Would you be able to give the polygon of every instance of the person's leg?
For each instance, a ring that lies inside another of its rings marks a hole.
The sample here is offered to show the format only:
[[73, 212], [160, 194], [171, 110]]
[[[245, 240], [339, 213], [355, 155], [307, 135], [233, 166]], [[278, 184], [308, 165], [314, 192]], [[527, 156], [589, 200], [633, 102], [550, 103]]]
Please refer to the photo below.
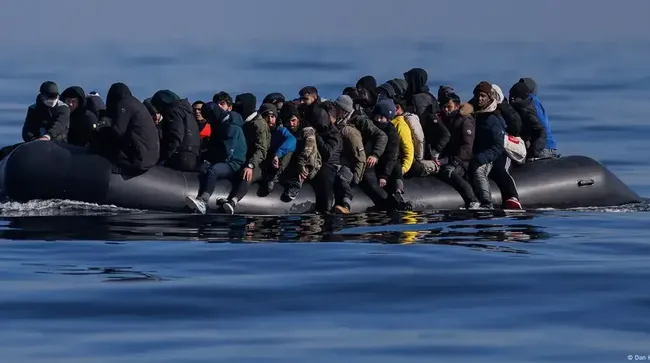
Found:
[[228, 163], [217, 163], [215, 164], [205, 164], [200, 167], [200, 171], [205, 172], [205, 187], [199, 197], [195, 198], [192, 196], [187, 196], [186, 202], [188, 206], [204, 214], [206, 213], [208, 200], [216, 187], [218, 180], [230, 178], [235, 172]]
[[388, 195], [384, 189], [379, 186], [378, 179], [376, 172], [374, 167], [365, 169], [360, 186], [362, 190], [373, 202], [376, 206], [380, 207], [384, 207]]
[[509, 172], [512, 161], [507, 155], [503, 155], [495, 161], [490, 176], [494, 180], [501, 192], [502, 198], [502, 202], [507, 209], [521, 209], [521, 205], [519, 201], [519, 197], [514, 179], [512, 177]]
[[492, 208], [491, 194], [490, 185], [488, 176], [492, 168], [492, 163], [488, 163], [474, 168], [472, 172], [473, 187], [482, 207], [488, 208]]
[[330, 210], [333, 204], [333, 191], [336, 178], [336, 170], [334, 165], [328, 164], [324, 164], [316, 175], [312, 184], [316, 197], [316, 211], [321, 212], [326, 212]]
[[439, 170], [438, 177], [458, 191], [465, 203], [466, 209], [477, 209], [480, 205], [470, 183], [464, 178], [465, 172], [464, 168], [461, 166], [454, 167], [453, 165], [446, 165]]
[[346, 166], [341, 166], [338, 171], [336, 181], [334, 187], [335, 207], [338, 212], [346, 214], [350, 212], [350, 205], [353, 197], [350, 184], [351, 184], [353, 177], [352, 171]]

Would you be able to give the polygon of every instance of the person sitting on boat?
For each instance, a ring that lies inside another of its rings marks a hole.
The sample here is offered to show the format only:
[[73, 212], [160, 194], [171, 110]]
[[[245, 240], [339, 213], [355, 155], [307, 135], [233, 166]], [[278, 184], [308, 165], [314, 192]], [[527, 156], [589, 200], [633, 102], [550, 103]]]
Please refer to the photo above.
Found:
[[112, 162], [113, 166], [112, 172], [128, 176], [134, 176], [144, 173], [157, 163], [160, 152], [160, 142], [158, 132], [145, 105], [132, 95], [128, 86], [122, 83], [114, 83], [109, 89], [106, 100], [106, 116], [111, 119], [111, 126], [102, 128], [94, 135], [90, 143], [90, 150], [103, 156]]
[[[225, 111], [229, 112], [233, 111], [233, 100], [231, 96], [226, 92], [222, 91], [217, 93], [213, 96], [213, 102], [215, 103]], [[254, 103], [256, 102], [253, 102], [253, 109], [254, 107]]]
[[537, 93], [537, 83], [531, 78], [522, 78], [518, 81], [526, 84], [529, 90], [529, 97], [533, 100], [538, 118], [544, 126], [546, 133], [546, 143], [539, 159], [550, 158], [559, 158], [560, 156], [557, 150], [556, 142], [552, 133], [549, 118]]
[[[256, 105], [256, 98], [254, 94], [248, 93], [244, 93], [236, 96], [234, 103], [232, 106], [232, 111], [239, 113], [242, 117], [246, 123], [252, 120], [258, 116]], [[261, 123], [262, 121], [257, 120]]]
[[307, 126], [313, 126], [313, 117], [315, 108], [323, 101], [319, 95], [316, 87], [312, 86], [304, 86], [299, 92], [299, 96], [300, 104], [298, 107], [300, 114], [301, 121]]
[[252, 182], [256, 170], [260, 170], [267, 157], [271, 139], [270, 124], [276, 122], [277, 109], [272, 104], [263, 104], [258, 111], [253, 113], [254, 117], [245, 121], [243, 128], [247, 144], [247, 151], [246, 162], [242, 170], [242, 177], [234, 183], [233, 189], [226, 200], [219, 200], [219, 204], [225, 213], [233, 214], [237, 203], [248, 193], [249, 187]]
[[95, 91], [91, 91], [87, 96], [86, 94], [86, 100], [85, 104], [87, 109], [94, 113], [98, 119], [102, 117], [105, 112], [106, 107], [104, 102], [99, 93]]
[[207, 212], [207, 204], [219, 180], [228, 179], [239, 173], [246, 160], [247, 144], [244, 133], [242, 117], [238, 113], [223, 110], [217, 103], [209, 102], [203, 105], [201, 112], [204, 118], [210, 123], [212, 132], [210, 139], [210, 150], [205, 156], [206, 160], [199, 168], [202, 183], [197, 197], [187, 196], [186, 201], [189, 207], [203, 214]]
[[402, 117], [411, 130], [413, 149], [413, 162], [407, 174], [411, 177], [422, 177], [437, 173], [439, 168], [437, 160], [432, 160], [425, 158], [425, 149], [426, 141], [423, 129], [419, 117], [415, 114], [406, 111], [406, 103], [404, 99], [396, 96], [395, 95], [393, 100], [396, 107], [396, 115]]
[[440, 179], [453, 187], [459, 192], [465, 203], [467, 209], [477, 209], [481, 206], [474, 192], [471, 184], [465, 178], [469, 164], [472, 159], [475, 134], [475, 121], [471, 113], [467, 114], [460, 113], [460, 97], [451, 91], [440, 94], [439, 102], [441, 102], [442, 106], [443, 121], [450, 133], [450, 139], [440, 155], [440, 170], [437, 175]]
[[266, 103], [273, 104], [276, 108], [278, 112], [281, 110], [285, 102], [286, 101], [284, 95], [281, 93], [276, 92], [268, 94], [263, 100], [262, 103]]
[[[267, 159], [264, 163], [265, 167], [263, 171], [263, 178], [264, 184], [262, 186], [267, 194], [271, 192], [279, 181], [280, 176], [287, 168], [291, 160], [296, 149], [297, 141], [291, 130], [283, 125], [282, 120], [278, 120], [277, 113], [277, 109], [269, 106], [273, 104], [263, 104], [262, 106], [266, 105], [268, 109], [276, 115], [276, 117], [263, 117], [268, 121], [271, 134], [271, 140]], [[291, 125], [291, 120], [288, 121]]]
[[[198, 100], [192, 103], [192, 108], [194, 115], [196, 121], [199, 129], [200, 145], [200, 155], [208, 151], [209, 146], [209, 138], [211, 134], [211, 128], [208, 122], [203, 117], [201, 113], [201, 109], [205, 103], [203, 100]], [[199, 163], [203, 160], [199, 157]]]
[[502, 89], [496, 84], [492, 84], [493, 88], [497, 94], [498, 99], [497, 110], [496, 112], [503, 118], [506, 123], [506, 132], [510, 135], [516, 137], [521, 137], [522, 122], [521, 117], [517, 111], [513, 107], [504, 96]]
[[67, 140], [69, 144], [85, 147], [90, 141], [94, 129], [98, 122], [97, 116], [91, 111], [86, 108], [86, 96], [85, 91], [80, 87], [75, 86], [67, 88], [63, 91], [60, 98], [67, 104], [70, 110], [70, 119]]
[[377, 127], [384, 132], [387, 137], [387, 143], [384, 151], [374, 167], [369, 166], [365, 171], [361, 186], [364, 191], [376, 205], [382, 208], [400, 208], [405, 205], [402, 196], [404, 190], [402, 172], [402, 167], [399, 162], [400, 144], [399, 136], [395, 127], [390, 121], [395, 117], [395, 106], [392, 100], [385, 99], [379, 101], [373, 111], [373, 119]]
[[162, 117], [161, 125], [162, 133], [159, 164], [174, 169], [187, 172], [195, 171], [199, 160], [200, 148], [200, 140], [198, 124], [196, 123], [191, 106], [188, 99], [182, 99], [175, 93], [169, 90], [159, 90], [153, 96], [151, 102], [154, 107], [161, 113]]
[[143, 103], [147, 109], [152, 118], [153, 123], [155, 124], [158, 132], [159, 140], [162, 140], [162, 127], [161, 122], [163, 117], [162, 116], [158, 110], [154, 107], [151, 101], [151, 98], [146, 98], [148, 99], [143, 100]]
[[403, 176], [410, 170], [413, 164], [414, 156], [414, 149], [413, 138], [411, 128], [401, 112], [402, 108], [393, 100], [389, 100], [395, 105], [395, 117], [390, 121], [395, 127], [399, 137], [399, 159], [401, 167], [401, 172]]
[[358, 98], [354, 100], [360, 105], [361, 110], [368, 115], [372, 114], [374, 108], [378, 101], [378, 92], [376, 79], [372, 76], [368, 75], [359, 79], [356, 84], [356, 89], [358, 96]]
[[315, 131], [313, 127], [302, 125], [301, 114], [297, 106], [292, 101], [284, 104], [280, 113], [280, 117], [285, 127], [289, 129], [296, 139], [297, 143], [296, 148], [287, 168], [287, 184], [282, 196], [282, 200], [287, 201], [291, 201], [297, 197], [304, 181], [313, 179], [320, 170], [322, 164], [322, 160], [317, 147]]
[[497, 112], [497, 96], [490, 83], [482, 80], [475, 88], [473, 94], [476, 101], [476, 107], [470, 103], [463, 104], [460, 111], [463, 115], [471, 115], [473, 112], [476, 122], [475, 136], [473, 148], [474, 155], [469, 167], [472, 183], [482, 208], [489, 209], [493, 209], [490, 185], [488, 177], [493, 167], [493, 163], [497, 161], [504, 153], [504, 141], [506, 130], [506, 123]]
[[547, 133], [549, 129], [548, 124], [548, 120], [539, 100], [535, 101], [532, 97], [530, 87], [520, 80], [512, 86], [509, 92], [510, 103], [520, 116], [522, 121], [521, 136], [526, 143], [527, 147], [527, 158], [529, 161], [552, 157], [554, 153], [555, 142], [553, 138], [549, 139]]
[[440, 153], [449, 141], [449, 132], [439, 118], [440, 112], [438, 101], [431, 93], [427, 84], [428, 80], [428, 74], [424, 69], [418, 68], [414, 68], [404, 73], [407, 86], [404, 96], [406, 103], [406, 111], [418, 115], [420, 120], [425, 137], [424, 158], [428, 160], [436, 161]]
[[28, 107], [22, 132], [22, 137], [25, 142], [36, 140], [45, 140], [66, 141], [67, 137], [70, 119], [70, 110], [68, 106], [59, 99], [59, 90], [57, 84], [51, 81], [47, 81], [42, 83], [35, 103]]
[[363, 141], [361, 133], [354, 125], [349, 122], [354, 113], [353, 102], [349, 96], [341, 95], [333, 102], [326, 102], [324, 106], [330, 118], [330, 122], [336, 126], [340, 133], [343, 142], [341, 156], [340, 160], [341, 164], [338, 170], [334, 188], [335, 211], [344, 214], [349, 214], [353, 197], [351, 185], [359, 185], [362, 179], [366, 162], [366, 155]]
[[322, 165], [312, 184], [316, 198], [316, 211], [324, 213], [329, 211], [333, 207], [334, 187], [337, 178], [337, 174], [341, 163], [340, 158], [343, 146], [341, 135], [338, 129], [332, 124], [328, 113], [322, 103], [315, 107], [311, 118], [313, 127], [316, 132], [316, 142], [322, 161]]

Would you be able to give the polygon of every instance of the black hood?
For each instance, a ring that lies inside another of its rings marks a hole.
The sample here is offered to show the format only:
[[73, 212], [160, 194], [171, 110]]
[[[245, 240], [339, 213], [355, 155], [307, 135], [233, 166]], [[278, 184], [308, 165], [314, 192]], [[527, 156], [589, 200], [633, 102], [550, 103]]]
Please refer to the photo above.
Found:
[[429, 92], [429, 88], [427, 85], [428, 80], [428, 76], [427, 72], [423, 69], [419, 68], [414, 68], [404, 73], [404, 77], [408, 84], [408, 87], [406, 93], [411, 94], [425, 93]]
[[245, 119], [256, 111], [256, 98], [253, 94], [249, 93], [245, 93], [236, 96], [235, 101], [233, 105], [233, 110], [241, 115]]
[[208, 102], [203, 105], [201, 109], [201, 114], [208, 123], [213, 124], [217, 124], [221, 123], [223, 119], [229, 114], [221, 108], [217, 103], [212, 102]]
[[116, 110], [118, 103], [127, 98], [133, 97], [131, 92], [127, 85], [123, 83], [119, 82], [111, 85], [108, 92], [106, 100], [106, 111], [109, 116], [114, 116], [117, 110]]
[[357, 81], [356, 86], [357, 89], [362, 89], [366, 91], [369, 97], [368, 104], [364, 105], [364, 107], [368, 107], [373, 105], [376, 103], [378, 94], [377, 85], [376, 79], [372, 76], [367, 75], [361, 78]]
[[63, 101], [68, 98], [75, 98], [79, 100], [79, 104], [75, 112], [79, 110], [84, 110], [86, 107], [86, 100], [85, 91], [81, 87], [77, 86], [69, 87], [62, 92], [60, 98]]
[[321, 107], [314, 107], [313, 112], [312, 121], [312, 125], [316, 131], [320, 133], [324, 133], [328, 130], [331, 125], [329, 118], [329, 115], [326, 110]]
[[100, 96], [96, 95], [89, 95], [87, 96], [86, 97], [86, 108], [92, 112], [99, 117], [101, 111], [104, 111], [106, 108], [104, 102]]
[[153, 95], [151, 99], [151, 103], [155, 108], [161, 112], [165, 111], [175, 104], [180, 100], [179, 96], [170, 90], [159, 90]]
[[531, 78], [520, 78], [519, 82], [521, 82], [525, 84], [528, 88], [531, 94], [536, 95], [537, 95], [537, 85], [535, 81]]

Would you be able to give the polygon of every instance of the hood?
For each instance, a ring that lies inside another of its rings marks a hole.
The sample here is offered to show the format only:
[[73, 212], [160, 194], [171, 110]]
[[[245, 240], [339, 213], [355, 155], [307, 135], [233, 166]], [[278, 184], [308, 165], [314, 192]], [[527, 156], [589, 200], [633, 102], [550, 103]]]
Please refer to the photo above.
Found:
[[81, 87], [77, 86], [73, 86], [69, 87], [62, 92], [60, 98], [62, 100], [69, 98], [75, 98], [79, 100], [79, 105], [76, 110], [82, 110], [86, 108], [86, 100], [85, 91]]
[[326, 110], [321, 107], [315, 107], [313, 110], [312, 125], [317, 132], [322, 133], [326, 132], [329, 128], [331, 124], [330, 125], [329, 115]]
[[522, 82], [518, 82], [513, 85], [509, 91], [509, 98], [514, 99], [527, 99], [530, 93], [530, 89]]
[[371, 104], [376, 103], [377, 97], [377, 84], [376, 79], [372, 76], [367, 76], [360, 78], [356, 84], [356, 88], [360, 88], [366, 90], [369, 96], [370, 100], [369, 100]]
[[537, 95], [537, 85], [535, 81], [531, 78], [520, 78], [519, 82], [521, 82], [525, 84], [528, 88], [529, 92], [534, 95]]
[[233, 105], [233, 111], [239, 113], [243, 118], [247, 118], [257, 110], [256, 105], [256, 97], [251, 93], [245, 93], [236, 96], [235, 101]]
[[397, 78], [386, 82], [389, 84], [391, 84], [396, 94], [396, 96], [403, 96], [406, 92], [408, 85], [407, 81], [403, 79], [397, 79]]
[[427, 72], [423, 69], [419, 68], [414, 68], [403, 74], [408, 85], [406, 92], [408, 94], [412, 94], [425, 93], [429, 92], [429, 88], [427, 85], [428, 80], [428, 76]]
[[118, 103], [124, 99], [132, 96], [130, 89], [123, 83], [119, 82], [111, 85], [108, 92], [106, 102], [106, 110], [109, 116], [115, 114]]
[[262, 103], [266, 103], [275, 104], [279, 102], [284, 102], [286, 101], [284, 95], [281, 93], [274, 92], [267, 95], [264, 99]]
[[441, 103], [446, 103], [451, 97], [451, 95], [456, 95], [455, 91], [451, 86], [441, 85], [438, 90], [438, 101]]
[[494, 93], [495, 93], [495, 99], [497, 102], [499, 104], [504, 102], [504, 95], [502, 90], [498, 85], [494, 84], [492, 84], [492, 88]]
[[87, 109], [92, 112], [96, 115], [99, 116], [100, 111], [104, 110], [107, 108], [106, 107], [103, 100], [102, 99], [99, 95], [91, 95], [93, 94], [86, 96], [86, 109]]
[[154, 116], [155, 114], [159, 113], [159, 112], [156, 107], [152, 104], [151, 100], [153, 100], [150, 98], [148, 98], [144, 100], [143, 103], [147, 109], [150, 115]]
[[192, 106], [187, 98], [185, 99], [181, 99], [175, 103], [175, 106], [180, 108], [193, 115], [194, 113]]
[[384, 95], [389, 98], [393, 99], [397, 95], [395, 90], [393, 86], [389, 83], [388, 82], [379, 86], [379, 90], [378, 93], [383, 91]]
[[172, 91], [165, 89], [167, 90], [160, 90], [155, 93], [151, 99], [151, 104], [158, 110], [162, 112], [174, 105], [174, 104], [180, 100], [180, 97]]
[[224, 118], [228, 115], [228, 112], [223, 110], [217, 103], [211, 102], [207, 102], [209, 103], [205, 103], [201, 109], [201, 114], [208, 123], [213, 124], [218, 124], [222, 122]]

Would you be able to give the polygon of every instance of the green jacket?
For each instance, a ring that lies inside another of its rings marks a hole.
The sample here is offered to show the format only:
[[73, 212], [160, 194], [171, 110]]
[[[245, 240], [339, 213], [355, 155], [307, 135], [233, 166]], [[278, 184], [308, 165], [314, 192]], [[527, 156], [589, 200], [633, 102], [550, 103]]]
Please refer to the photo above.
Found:
[[247, 118], [243, 125], [244, 132], [247, 142], [247, 158], [245, 166], [246, 168], [248, 164], [252, 164], [255, 168], [259, 168], [263, 161], [266, 159], [270, 143], [271, 135], [268, 123], [258, 114], [254, 114], [256, 116]]

